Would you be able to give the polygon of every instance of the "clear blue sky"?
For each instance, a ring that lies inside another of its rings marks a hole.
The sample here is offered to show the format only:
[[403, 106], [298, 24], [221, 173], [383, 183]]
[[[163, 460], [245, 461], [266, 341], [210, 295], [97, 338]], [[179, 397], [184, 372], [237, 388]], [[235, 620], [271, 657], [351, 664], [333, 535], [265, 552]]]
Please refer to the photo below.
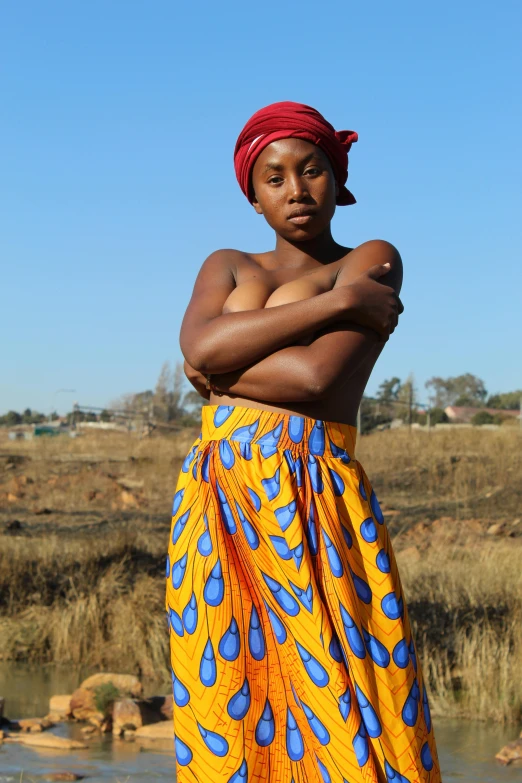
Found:
[[[164, 360], [179, 360], [178, 331], [199, 265], [210, 252], [223, 246], [259, 251], [272, 248], [272, 233], [247, 203], [235, 180], [231, 156], [237, 135], [247, 118], [259, 107], [278, 100], [297, 100], [316, 106], [338, 129], [356, 129], [360, 135], [350, 157], [350, 184], [359, 204], [337, 210], [333, 235], [351, 246], [379, 236], [397, 244], [405, 263], [404, 314], [368, 385], [371, 393], [385, 377], [414, 374], [422, 400], [426, 378], [472, 372], [483, 378], [490, 393], [522, 387], [521, 314], [521, 40], [522, 6], [518, 0], [430, 3], [265, 2], [183, 3], [135, 0], [29, 0], [2, 4], [0, 11], [0, 172], [0, 256], [2, 261], [0, 409], [70, 409], [73, 400], [103, 406], [121, 394], [152, 388]], [[54, 393], [72, 387], [76, 394]]]

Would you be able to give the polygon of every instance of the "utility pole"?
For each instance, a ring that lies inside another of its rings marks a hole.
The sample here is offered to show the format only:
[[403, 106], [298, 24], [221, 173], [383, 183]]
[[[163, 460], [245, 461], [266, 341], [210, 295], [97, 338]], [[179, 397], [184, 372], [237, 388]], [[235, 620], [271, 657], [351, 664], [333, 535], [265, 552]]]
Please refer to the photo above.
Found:
[[360, 434], [361, 434], [361, 404], [358, 409], [357, 416], [357, 433]]
[[413, 384], [411, 380], [409, 384], [408, 407], [408, 420], [410, 431], [412, 427], [412, 418], [413, 396]]

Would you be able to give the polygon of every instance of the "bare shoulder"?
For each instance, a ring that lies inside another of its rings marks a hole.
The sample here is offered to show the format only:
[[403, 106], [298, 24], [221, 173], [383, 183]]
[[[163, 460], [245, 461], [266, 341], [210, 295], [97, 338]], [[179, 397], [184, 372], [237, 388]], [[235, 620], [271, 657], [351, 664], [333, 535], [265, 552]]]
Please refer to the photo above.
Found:
[[373, 266], [390, 264], [390, 272], [381, 278], [380, 281], [395, 288], [398, 293], [402, 285], [403, 273], [403, 265], [401, 256], [397, 248], [387, 240], [375, 239], [363, 243], [355, 248], [342, 259], [339, 276], [341, 284], [346, 284], [365, 272]]
[[224, 249], [219, 249], [211, 253], [204, 261], [198, 273], [196, 283], [196, 289], [202, 285], [219, 283], [220, 282], [230, 281], [235, 284], [238, 270], [248, 259], [248, 254], [238, 250], [228, 248]]

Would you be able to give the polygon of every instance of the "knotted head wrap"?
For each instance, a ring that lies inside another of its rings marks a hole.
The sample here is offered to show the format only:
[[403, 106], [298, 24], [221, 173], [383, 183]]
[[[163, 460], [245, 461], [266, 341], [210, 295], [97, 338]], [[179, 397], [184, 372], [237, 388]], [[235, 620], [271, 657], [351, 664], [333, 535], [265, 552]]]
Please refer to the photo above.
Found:
[[294, 102], [286, 101], [272, 104], [258, 111], [250, 118], [241, 132], [236, 143], [234, 154], [234, 163], [237, 180], [245, 196], [252, 202], [251, 176], [255, 161], [265, 147], [274, 141], [286, 138], [297, 138], [306, 140], [321, 148], [329, 158], [339, 190], [337, 205], [349, 205], [355, 203], [355, 198], [345, 186], [348, 176], [348, 152], [352, 144], [358, 140], [358, 134], [353, 131], [335, 131], [332, 125], [316, 110], [309, 106]]

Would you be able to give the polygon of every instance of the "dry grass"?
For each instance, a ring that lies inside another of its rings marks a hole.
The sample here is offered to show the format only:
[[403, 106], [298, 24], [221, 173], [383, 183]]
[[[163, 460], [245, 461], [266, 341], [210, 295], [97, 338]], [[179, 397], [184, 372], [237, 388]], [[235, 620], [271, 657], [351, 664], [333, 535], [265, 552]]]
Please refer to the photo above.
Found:
[[[113, 433], [90, 434], [75, 440], [61, 438], [14, 443], [0, 440], [0, 525], [19, 520], [18, 529], [0, 533], [0, 658], [79, 664], [92, 667], [113, 667], [157, 677], [167, 674], [167, 637], [164, 616], [164, 562], [170, 518], [170, 505], [181, 461], [198, 432], [191, 430], [175, 436], [144, 439]], [[522, 437], [518, 431], [508, 428], [497, 431], [464, 430], [425, 432], [389, 431], [362, 438], [356, 451], [387, 510], [418, 645], [429, 684], [434, 713], [500, 720], [518, 720], [522, 711], [522, 536], [522, 524], [515, 524], [522, 514]], [[505, 524], [505, 537], [488, 536], [485, 532], [492, 521]]]

